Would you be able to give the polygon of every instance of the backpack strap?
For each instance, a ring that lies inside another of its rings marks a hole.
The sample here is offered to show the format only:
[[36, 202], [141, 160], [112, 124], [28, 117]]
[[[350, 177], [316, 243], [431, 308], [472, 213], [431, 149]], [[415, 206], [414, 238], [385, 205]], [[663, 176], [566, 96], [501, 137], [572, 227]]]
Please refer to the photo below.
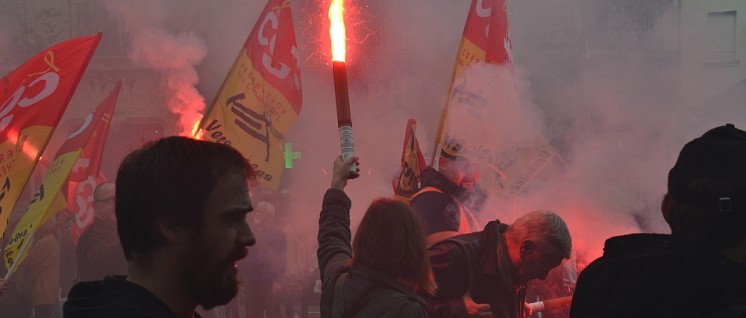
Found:
[[433, 192], [444, 193], [441, 190], [432, 186], [426, 186], [417, 191], [414, 195], [411, 196], [412, 199], [419, 195], [423, 193], [429, 192]]
[[345, 305], [344, 298], [344, 291], [347, 280], [349, 275], [349, 271], [347, 271], [341, 274], [340, 274], [335, 283], [333, 301], [331, 318], [340, 318], [344, 317], [344, 309]]

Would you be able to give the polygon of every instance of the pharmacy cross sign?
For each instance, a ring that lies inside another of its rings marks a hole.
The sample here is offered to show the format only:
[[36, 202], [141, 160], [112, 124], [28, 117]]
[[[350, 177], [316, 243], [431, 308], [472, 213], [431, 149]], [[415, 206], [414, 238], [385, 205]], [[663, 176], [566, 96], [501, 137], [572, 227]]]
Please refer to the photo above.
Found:
[[285, 167], [287, 169], [293, 168], [293, 160], [296, 160], [301, 158], [301, 153], [299, 152], [293, 152], [292, 145], [291, 143], [285, 143], [284, 148], [284, 153], [283, 151]]

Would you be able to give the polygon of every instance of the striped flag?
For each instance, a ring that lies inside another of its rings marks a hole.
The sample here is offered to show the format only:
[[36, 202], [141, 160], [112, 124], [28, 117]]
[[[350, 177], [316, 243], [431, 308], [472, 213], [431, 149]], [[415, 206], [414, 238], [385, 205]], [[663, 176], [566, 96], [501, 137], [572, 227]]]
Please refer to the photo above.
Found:
[[[70, 100], [101, 38], [100, 34], [77, 38], [57, 44], [39, 53], [0, 80], [0, 157], [0, 234], [5, 232], [9, 216], [33, 169], [40, 157]], [[10, 237], [11, 242], [22, 238]]]
[[7, 245], [4, 250], [6, 265], [9, 269], [16, 262], [20, 263], [25, 255], [20, 253], [24, 244], [31, 244], [32, 239], [28, 239], [39, 227], [56, 213], [65, 208], [67, 203], [64, 195], [61, 191], [88, 142], [99, 131], [98, 127], [102, 124], [107, 127], [113, 113], [120, 87], [119, 82], [111, 94], [91, 113], [86, 116], [78, 129], [71, 133], [58, 151], [46, 175], [20, 221], [16, 226]]
[[401, 162], [401, 171], [400, 176], [393, 179], [394, 194], [404, 199], [408, 199], [419, 190], [419, 180], [422, 172], [427, 166], [425, 159], [421, 151], [415, 134], [416, 124], [415, 119], [409, 119], [406, 127]]
[[277, 191], [284, 167], [283, 142], [285, 136], [293, 126], [301, 109], [302, 96], [300, 72], [297, 57], [297, 49], [291, 9], [289, 0], [269, 0], [241, 50], [234, 64], [215, 99], [200, 123], [197, 138], [231, 145], [247, 157], [256, 171], [259, 182], [272, 189]]
[[[464, 155], [477, 160], [480, 164], [481, 179], [480, 184], [487, 189], [491, 197], [506, 200], [520, 192], [524, 185], [558, 155], [554, 149], [536, 128], [508, 131], [496, 127], [497, 119], [509, 117], [512, 125], [531, 128], [530, 122], [522, 126], [519, 122], [529, 120], [521, 104], [516, 87], [512, 62], [512, 46], [509, 33], [508, 17], [505, 0], [472, 0], [464, 29], [450, 86], [448, 102], [442, 114], [436, 135], [433, 165], [443, 144], [458, 143], [464, 146]], [[488, 67], [473, 68], [477, 64]]]

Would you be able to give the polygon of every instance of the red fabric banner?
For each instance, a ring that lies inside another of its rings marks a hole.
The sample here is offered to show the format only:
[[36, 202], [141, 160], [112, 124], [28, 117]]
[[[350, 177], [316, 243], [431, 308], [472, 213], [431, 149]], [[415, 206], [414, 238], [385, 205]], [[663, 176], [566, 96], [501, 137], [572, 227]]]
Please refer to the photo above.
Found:
[[59, 149], [58, 154], [82, 148], [82, 153], [70, 174], [67, 189], [62, 192], [66, 194], [68, 212], [72, 214], [74, 218], [71, 230], [71, 238], [75, 245], [83, 231], [93, 222], [95, 215], [93, 208], [93, 190], [100, 184], [107, 181], [105, 177], [101, 172], [100, 168], [109, 128], [121, 87], [122, 82], [118, 81], [109, 96], [98, 105], [94, 112], [88, 115], [80, 128], [72, 134], [78, 134], [74, 139], [70, 139]]
[[0, 233], [4, 233], [8, 218], [33, 169], [66, 108], [101, 38], [101, 33], [93, 36], [80, 37], [57, 44], [39, 53], [0, 80], [0, 145]]

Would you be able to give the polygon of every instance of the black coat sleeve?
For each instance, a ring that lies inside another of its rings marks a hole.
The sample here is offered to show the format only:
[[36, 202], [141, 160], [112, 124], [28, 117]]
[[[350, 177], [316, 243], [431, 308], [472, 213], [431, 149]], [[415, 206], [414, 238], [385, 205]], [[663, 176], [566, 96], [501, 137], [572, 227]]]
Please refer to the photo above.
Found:
[[469, 279], [470, 275], [470, 269], [466, 257], [463, 252], [456, 243], [444, 241], [433, 246], [428, 250], [428, 254], [433, 272], [438, 285], [438, 289], [435, 297], [424, 295], [426, 300], [427, 310], [431, 318], [460, 317], [468, 317], [464, 303], [462, 298], [469, 289], [471, 283]]
[[351, 205], [351, 201], [342, 190], [331, 188], [326, 191], [323, 199], [319, 222], [318, 242], [319, 246], [317, 251], [317, 255], [322, 284], [327, 285], [329, 280], [333, 278], [335, 273], [346, 267], [348, 262], [352, 257], [350, 223], [349, 213]]

